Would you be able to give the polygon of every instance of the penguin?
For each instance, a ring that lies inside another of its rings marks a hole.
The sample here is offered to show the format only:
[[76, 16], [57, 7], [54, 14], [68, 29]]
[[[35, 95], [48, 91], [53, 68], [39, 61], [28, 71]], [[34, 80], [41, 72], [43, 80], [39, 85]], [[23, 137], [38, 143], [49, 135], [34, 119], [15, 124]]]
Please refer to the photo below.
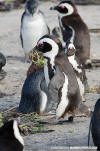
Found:
[[0, 73], [1, 71], [3, 66], [5, 66], [6, 62], [6, 58], [1, 52], [0, 54]]
[[44, 19], [43, 14], [39, 9], [38, 11], [38, 2], [35, 0], [30, 0], [26, 3], [26, 7], [21, 19], [21, 23], [20, 36], [22, 46], [24, 50], [26, 62], [27, 61], [28, 63], [29, 59], [29, 53], [31, 49], [35, 46], [38, 40], [39, 39], [44, 35], [49, 33], [49, 28], [46, 23]]
[[0, 151], [23, 151], [24, 147], [24, 141], [20, 133], [20, 132], [17, 120], [13, 120], [6, 122], [0, 129]]
[[58, 11], [59, 15], [58, 17], [59, 21], [59, 23], [61, 30], [64, 43], [64, 45], [65, 45], [71, 42], [72, 43], [73, 43], [76, 49], [76, 53], [75, 54], [79, 61], [80, 65], [82, 64], [84, 68], [91, 68], [92, 66], [90, 58], [90, 38], [89, 31], [87, 26], [84, 22], [79, 14], [77, 9], [75, 5], [72, 1], [68, 0], [63, 0], [56, 6], [49, 9]]
[[97, 146], [97, 151], [100, 151], [100, 98], [99, 98], [96, 103], [94, 109], [94, 111], [91, 118], [89, 130], [88, 141], [88, 146], [89, 146], [90, 132], [92, 133], [92, 138], [95, 146]]
[[82, 99], [83, 103], [84, 102], [86, 101], [84, 96], [86, 91], [88, 88], [88, 84], [86, 75], [84, 67], [83, 69], [82, 66], [80, 66], [79, 62], [76, 56], [75, 55], [76, 50], [74, 45], [71, 43], [66, 44], [69, 46], [67, 46], [68, 48], [66, 49], [70, 50], [69, 49], [71, 50], [67, 52], [68, 59], [70, 63], [71, 63], [76, 75], [77, 81], [79, 86], [80, 92]]
[[[47, 86], [49, 88], [52, 80], [53, 78], [53, 86], [57, 91], [57, 96], [55, 96], [56, 97], [51, 100], [55, 101], [55, 98], [57, 97], [57, 100], [58, 104], [56, 110], [56, 118], [58, 119], [63, 118], [65, 117], [67, 113], [71, 113], [74, 118], [75, 114], [75, 111], [79, 106], [82, 102], [82, 98], [81, 97], [79, 88], [75, 74], [73, 68], [68, 59], [67, 54], [63, 51], [62, 44], [58, 38], [48, 35], [46, 35], [39, 39], [36, 47], [34, 48], [36, 49], [40, 52], [42, 52], [46, 62], [46, 64], [44, 67], [44, 73]], [[60, 74], [56, 76], [56, 73], [60, 73]], [[59, 70], [59, 72], [55, 71], [58, 70]], [[56, 77], [58, 76], [59, 78]], [[51, 91], [53, 91], [52, 89]], [[34, 52], [34, 49], [33, 50]], [[70, 49], [69, 50], [70, 52]], [[51, 94], [52, 96], [52, 93]]]
[[22, 89], [21, 98], [18, 110], [22, 113], [27, 114], [34, 112], [35, 112], [41, 115], [42, 114], [46, 112], [47, 111], [48, 101], [47, 93], [48, 91], [45, 80], [44, 75], [43, 67], [40, 68], [42, 69], [37, 69], [36, 71], [36, 66], [34, 72], [30, 73], [30, 71], [25, 81]]

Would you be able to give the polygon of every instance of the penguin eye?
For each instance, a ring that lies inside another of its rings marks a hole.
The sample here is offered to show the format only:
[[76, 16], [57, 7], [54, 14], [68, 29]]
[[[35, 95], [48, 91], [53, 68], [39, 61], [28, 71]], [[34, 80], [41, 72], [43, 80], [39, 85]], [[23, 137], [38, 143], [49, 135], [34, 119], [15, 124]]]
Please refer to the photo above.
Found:
[[43, 47], [44, 46], [44, 42], [42, 42], [38, 44], [38, 47]]

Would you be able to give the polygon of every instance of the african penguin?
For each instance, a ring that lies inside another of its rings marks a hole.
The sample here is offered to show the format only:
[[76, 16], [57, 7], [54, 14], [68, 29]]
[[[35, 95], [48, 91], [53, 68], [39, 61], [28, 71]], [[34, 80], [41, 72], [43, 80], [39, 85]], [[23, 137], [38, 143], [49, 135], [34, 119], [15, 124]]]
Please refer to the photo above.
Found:
[[16, 120], [12, 120], [7, 122], [0, 128], [0, 151], [23, 151], [24, 145], [24, 141], [20, 133], [20, 132], [18, 124]]
[[92, 67], [90, 57], [90, 38], [89, 31], [87, 26], [82, 19], [79, 14], [77, 9], [75, 5], [72, 1], [68, 0], [62, 0], [58, 5], [50, 9], [58, 11], [59, 15], [58, 17], [59, 21], [59, 23], [61, 30], [63, 38], [64, 44], [65, 45], [70, 42], [74, 44], [76, 49], [76, 55], [78, 59], [80, 64], [82, 64], [84, 68], [90, 68]]
[[47, 112], [48, 100], [47, 94], [48, 90], [46, 84], [43, 70], [43, 66], [42, 69], [38, 69], [29, 75], [27, 77], [24, 83], [22, 90], [21, 96], [21, 100], [19, 106], [19, 111], [26, 114], [30, 113], [35, 112], [39, 114], [44, 114], [42, 113]]
[[29, 61], [29, 53], [31, 49], [35, 46], [38, 40], [39, 39], [44, 35], [49, 33], [49, 29], [44, 19], [43, 14], [42, 12], [38, 10], [38, 2], [35, 0], [29, 0], [26, 5], [25, 11], [22, 16], [21, 20], [21, 24], [20, 35], [22, 46], [24, 50], [26, 61]]
[[70, 48], [70, 51], [68, 51], [67, 52], [68, 59], [69, 61], [72, 65], [76, 75], [77, 81], [79, 86], [80, 92], [82, 99], [83, 103], [85, 100], [85, 99], [84, 95], [86, 90], [87, 90], [88, 84], [85, 71], [79, 64], [79, 62], [76, 56], [75, 55], [76, 50], [73, 44], [71, 43], [66, 44], [69, 46], [67, 46], [68, 48], [67, 49], [69, 50]]
[[5, 66], [6, 62], [6, 58], [1, 52], [0, 54], [0, 71], [1, 71], [3, 66]]
[[[53, 101], [55, 101], [56, 96], [57, 98], [58, 103], [57, 107], [56, 112], [57, 119], [62, 118], [60, 117], [65, 117], [66, 113], [70, 113], [74, 116], [75, 111], [82, 102], [82, 98], [81, 97], [79, 88], [74, 70], [68, 59], [67, 54], [64, 53], [60, 40], [52, 36], [46, 35], [39, 40], [35, 49], [37, 48], [38, 51], [43, 53], [43, 55], [46, 61], [46, 64], [44, 68], [45, 79], [48, 87], [49, 87], [52, 80], [53, 80], [53, 86], [57, 91], [57, 97], [56, 95], [54, 99], [53, 97]], [[58, 73], [59, 73], [59, 75], [55, 75]], [[59, 71], [59, 72], [57, 71], [58, 69]], [[51, 91], [53, 91], [52, 89]], [[69, 50], [70, 52], [70, 49]], [[51, 94], [52, 96], [52, 93]]]
[[[88, 140], [89, 138], [90, 140], [90, 132], [91, 130], [93, 141], [95, 146], [97, 146], [97, 151], [100, 151], [100, 98], [99, 98], [96, 103], [94, 109], [93, 116], [92, 114], [90, 125], [89, 134], [88, 138], [89, 136]], [[89, 140], [88, 141], [88, 146], [89, 144]]]

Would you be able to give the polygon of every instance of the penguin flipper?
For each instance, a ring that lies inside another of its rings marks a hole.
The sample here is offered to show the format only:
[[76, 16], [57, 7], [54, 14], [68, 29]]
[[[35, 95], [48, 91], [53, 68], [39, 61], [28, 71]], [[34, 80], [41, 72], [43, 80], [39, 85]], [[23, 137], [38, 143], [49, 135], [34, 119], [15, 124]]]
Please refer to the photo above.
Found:
[[23, 49], [23, 40], [21, 31], [23, 24], [23, 20], [25, 13], [25, 11], [22, 15], [21, 20], [21, 24], [20, 35], [21, 43]]
[[20, 38], [22, 47], [23, 49], [23, 40], [21, 32], [20, 33]]

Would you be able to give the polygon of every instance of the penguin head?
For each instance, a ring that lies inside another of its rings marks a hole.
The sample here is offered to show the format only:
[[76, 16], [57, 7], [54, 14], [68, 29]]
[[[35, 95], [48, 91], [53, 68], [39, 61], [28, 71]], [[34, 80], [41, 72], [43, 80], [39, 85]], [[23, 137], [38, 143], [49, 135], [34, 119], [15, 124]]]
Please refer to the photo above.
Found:
[[16, 138], [18, 142], [23, 146], [24, 146], [24, 142], [22, 137], [20, 133], [20, 131], [17, 120], [12, 120], [10, 121], [9, 121], [5, 123], [4, 124], [0, 129], [0, 139], [7, 139], [7, 141], [10, 140], [14, 141]]
[[57, 6], [49, 8], [52, 10], [57, 10], [60, 14], [68, 16], [73, 14], [77, 13], [77, 10], [74, 3], [73, 3], [69, 0], [63, 0], [65, 1], [61, 1]]
[[26, 5], [26, 12], [29, 16], [31, 13], [32, 17], [33, 15], [36, 11], [38, 6], [38, 2], [35, 0], [29, 0]]
[[52, 56], [56, 56], [59, 52], [60, 51], [62, 50], [62, 42], [61, 44], [60, 40], [53, 36], [49, 35], [46, 35], [42, 37], [42, 39], [41, 37], [37, 43], [36, 49], [40, 52], [44, 53], [43, 54], [43, 56], [47, 57]]

